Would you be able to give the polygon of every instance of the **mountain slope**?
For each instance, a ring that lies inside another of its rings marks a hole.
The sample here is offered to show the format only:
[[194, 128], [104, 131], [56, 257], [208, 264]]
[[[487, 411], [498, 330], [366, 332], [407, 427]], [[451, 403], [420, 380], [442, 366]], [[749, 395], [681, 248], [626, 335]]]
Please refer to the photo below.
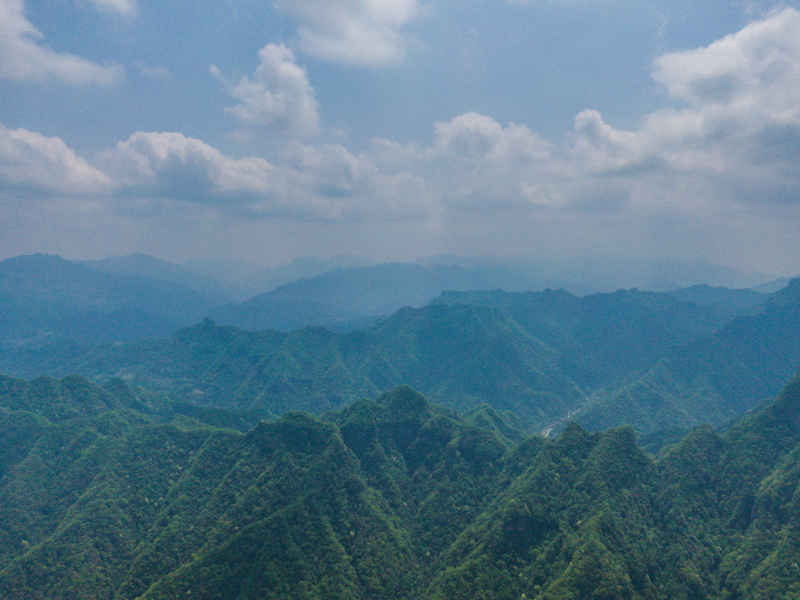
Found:
[[574, 417], [589, 428], [601, 428], [622, 422], [635, 423], [640, 431], [649, 432], [672, 427], [689, 427], [702, 423], [721, 424], [738, 416], [779, 392], [781, 384], [795, 373], [800, 363], [800, 279], [795, 279], [788, 286], [770, 298], [761, 314], [736, 319], [709, 337], [700, 338], [672, 352], [643, 374], [635, 376], [616, 388], [597, 392], [590, 403]]
[[310, 326], [344, 327], [367, 322], [372, 319], [392, 313], [405, 306], [422, 306], [447, 288], [463, 289], [484, 287], [471, 271], [455, 267], [426, 267], [421, 265], [398, 263], [336, 270], [286, 284], [270, 292], [256, 296], [243, 303], [212, 310], [209, 316], [220, 323], [252, 330], [270, 329], [289, 330]]
[[84, 341], [127, 340], [167, 334], [178, 327], [192, 323], [211, 307], [209, 299], [193, 290], [173, 283], [143, 278], [108, 274], [50, 255], [26, 255], [0, 262], [0, 342], [38, 342], [64, 338]]
[[[0, 590], [2, 598], [230, 598], [377, 599], [544, 598], [793, 598], [800, 590], [798, 527], [800, 488], [800, 379], [795, 379], [774, 402], [719, 433], [704, 427], [693, 432], [657, 462], [642, 453], [628, 428], [591, 434], [572, 424], [553, 441], [534, 436], [518, 443], [490, 428], [475, 427], [405, 387], [319, 419], [296, 413], [243, 434], [194, 424], [160, 423], [147, 413], [129, 410], [122, 399], [55, 423], [44, 416], [51, 395], [58, 406], [58, 388], [78, 382], [54, 382], [38, 406], [17, 407], [14, 393], [0, 393], [0, 457], [9, 457], [0, 480]], [[97, 395], [112, 394], [84, 381], [80, 384]]]
[[[543, 427], [582, 407], [592, 389], [647, 367], [675, 347], [712, 332], [725, 321], [713, 309], [680, 302], [666, 295], [631, 291], [578, 298], [564, 291], [537, 293], [472, 292], [443, 294], [434, 304], [418, 309], [405, 308], [364, 331], [339, 335], [317, 327], [287, 333], [272, 331], [254, 333], [214, 325], [210, 322], [180, 332], [171, 339], [97, 348], [87, 354], [67, 347], [64, 353], [32, 353], [27, 373], [80, 373], [90, 376], [119, 376], [196, 404], [276, 414], [295, 409], [322, 412], [402, 384], [412, 385], [437, 402], [465, 411], [485, 402], [502, 411], [512, 411], [529, 427]], [[5, 369], [14, 368], [13, 357], [5, 358]]]
[[79, 263], [94, 270], [114, 275], [146, 279], [171, 283], [193, 290], [203, 296], [207, 305], [214, 306], [228, 302], [230, 298], [222, 284], [210, 277], [196, 273], [179, 265], [146, 254], [139, 253], [129, 255], [109, 257], [103, 259], [82, 261]]
[[728, 311], [681, 301], [669, 295], [631, 290], [580, 298], [559, 290], [535, 293], [477, 292], [447, 292], [422, 309], [405, 308], [362, 331], [338, 334], [321, 328], [308, 328], [287, 333], [278, 331], [248, 332], [207, 322], [179, 332], [171, 338], [87, 349], [70, 345], [17, 351], [0, 357], [0, 369], [22, 376], [81, 374], [95, 378], [120, 377], [199, 407], [244, 411], [266, 417], [297, 409], [320, 413], [407, 383], [434, 400], [464, 413], [485, 402], [501, 411], [513, 411], [529, 430], [552, 430], [573, 417], [593, 430], [630, 423], [643, 433], [687, 428], [702, 423], [722, 424], [756, 405], [779, 388], [799, 365], [800, 297], [794, 298], [791, 287], [772, 298], [760, 313], [730, 322]]

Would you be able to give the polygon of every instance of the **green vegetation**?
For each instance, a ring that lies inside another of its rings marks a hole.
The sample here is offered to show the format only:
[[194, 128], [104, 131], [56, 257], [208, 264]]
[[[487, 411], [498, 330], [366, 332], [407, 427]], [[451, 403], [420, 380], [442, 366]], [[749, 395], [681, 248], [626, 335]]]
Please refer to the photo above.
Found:
[[[524, 437], [492, 407], [482, 406], [463, 418], [404, 387], [318, 418], [295, 412], [243, 432], [213, 426], [164, 404], [162, 397], [133, 390], [117, 379], [102, 387], [75, 376], [62, 380], [0, 381], [0, 597], [7, 599], [125, 598], [469, 599], [650, 598], [797, 598], [800, 588], [800, 378], [794, 380], [775, 401], [718, 432], [707, 427], [694, 430], [655, 460], [640, 449], [630, 427], [593, 434], [572, 423], [555, 438]], [[221, 410], [209, 415], [216, 421], [237, 420]]]
[[[714, 292], [713, 306], [684, 302], [669, 295], [630, 290], [581, 298], [562, 291], [532, 293], [480, 292], [447, 292], [427, 307], [403, 309], [360, 332], [337, 333], [317, 327], [288, 332], [249, 332], [208, 322], [177, 332], [171, 339], [86, 347], [74, 343], [15, 349], [0, 355], [1, 371], [26, 378], [45, 373], [58, 377], [78, 372], [99, 381], [115, 376], [198, 408], [235, 410], [260, 416], [278, 415], [293, 409], [320, 414], [407, 383], [434, 401], [464, 413], [486, 403], [504, 414], [513, 413], [527, 431], [556, 430], [573, 417], [592, 429], [630, 424], [645, 434], [668, 428], [688, 428], [701, 423], [721, 424], [759, 403], [787, 379], [800, 360], [800, 352], [775, 353], [768, 366], [754, 352], [735, 365], [746, 385], [716, 391], [716, 372], [728, 368], [726, 349], [746, 345], [730, 327], [742, 327], [739, 320], [730, 323], [731, 306], [722, 300], [739, 295]], [[742, 322], [759, 345], [782, 348], [799, 334], [800, 321], [790, 319], [799, 302], [772, 306]], [[651, 381], [668, 360], [678, 361], [682, 355], [700, 364], [692, 367], [698, 375], [681, 384], [680, 398], [692, 399], [707, 393], [714, 402], [675, 401], [676, 392], [660, 381]], [[721, 349], [709, 360], [694, 355], [710, 345]], [[785, 326], [765, 328], [762, 323], [781, 318]]]
[[800, 364], [800, 279], [795, 279], [786, 287], [771, 297], [760, 314], [737, 318], [710, 336], [699, 338], [674, 350], [643, 372], [629, 377], [622, 383], [595, 393], [590, 403], [572, 416], [587, 428], [600, 429], [622, 423], [633, 423], [638, 430], [649, 433], [665, 429], [686, 428], [703, 423], [722, 424], [739, 416], [777, 394], [784, 382], [791, 378]]

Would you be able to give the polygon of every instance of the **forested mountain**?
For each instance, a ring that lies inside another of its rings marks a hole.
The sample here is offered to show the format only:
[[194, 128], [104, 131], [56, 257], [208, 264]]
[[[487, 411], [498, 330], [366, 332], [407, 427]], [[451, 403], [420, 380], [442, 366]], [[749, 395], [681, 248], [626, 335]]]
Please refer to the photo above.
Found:
[[287, 331], [307, 326], [321, 326], [350, 329], [357, 328], [407, 306], [423, 306], [446, 289], [480, 289], [495, 287], [509, 283], [504, 273], [449, 266], [425, 266], [418, 264], [397, 263], [336, 270], [286, 284], [270, 292], [256, 296], [243, 303], [211, 310], [210, 317], [221, 324], [232, 325], [251, 330], [274, 329]]
[[601, 428], [623, 422], [635, 423], [640, 431], [653, 431], [673, 427], [688, 427], [701, 423], [720, 423], [733, 418], [779, 391], [782, 382], [790, 377], [800, 364], [800, 279], [796, 279], [770, 298], [761, 314], [737, 318], [711, 336], [699, 338], [672, 352], [642, 374], [630, 378], [623, 384], [594, 394], [591, 402], [573, 417], [583, 425], [592, 428]]
[[[288, 331], [308, 326], [323, 326], [337, 330], [353, 330], [367, 326], [405, 306], [422, 307], [446, 290], [503, 289], [516, 292], [560, 286], [582, 294], [609, 287], [616, 280], [609, 269], [593, 283], [579, 284], [585, 275], [578, 264], [570, 266], [571, 272], [561, 274], [551, 266], [511, 261], [478, 261], [453, 257], [417, 263], [397, 263], [360, 266], [356, 258], [300, 259], [282, 267], [260, 270], [248, 265], [242, 273], [233, 273], [223, 282], [189, 268], [142, 254], [78, 262], [66, 261], [57, 256], [37, 255], [22, 256], [0, 262], [0, 302], [4, 313], [0, 331], [0, 340], [28, 340], [50, 336], [75, 339], [125, 340], [164, 335], [209, 315], [217, 322], [252, 330], [273, 329]], [[713, 305], [719, 313], [733, 316], [765, 299], [754, 291], [698, 286], [670, 293], [679, 299], [703, 305]], [[225, 304], [233, 298], [241, 298], [245, 291], [262, 292], [239, 304]], [[671, 268], [691, 279], [686, 266]], [[634, 272], [628, 279], [647, 281]], [[659, 273], [664, 267], [649, 266]]]
[[289, 332], [249, 332], [206, 323], [179, 332], [172, 338], [93, 348], [88, 353], [74, 347], [18, 352], [0, 359], [0, 369], [23, 376], [80, 374], [95, 377], [117, 376], [202, 406], [223, 407], [269, 415], [297, 409], [319, 413], [402, 384], [412, 385], [435, 401], [462, 411], [486, 402], [502, 411], [512, 411], [531, 429], [544, 429], [585, 406], [592, 393], [645, 369], [676, 348], [714, 333], [728, 320], [714, 308], [685, 303], [665, 294], [628, 291], [579, 298], [561, 290], [536, 293], [477, 292], [445, 294], [428, 307], [403, 309], [363, 331], [340, 334], [316, 327]]
[[[570, 272], [562, 272], [546, 265], [497, 261], [492, 262], [443, 257], [440, 261], [432, 260], [428, 263], [399, 263], [337, 269], [283, 285], [267, 293], [258, 295], [244, 302], [215, 309], [208, 315], [216, 322], [252, 330], [271, 329], [288, 330], [317, 325], [337, 329], [355, 329], [406, 306], [419, 307], [425, 305], [447, 290], [463, 291], [500, 289], [519, 292], [549, 288], [563, 288], [578, 294], [591, 294], [604, 289], [616, 289], [612, 282], [627, 280], [624, 272], [614, 277], [608, 268], [590, 283], [578, 266], [573, 265]], [[699, 285], [669, 293], [680, 300], [715, 307], [718, 312], [731, 316], [764, 302], [767, 296], [751, 291]], [[628, 274], [628, 281], [649, 280], [642, 275]], [[684, 268], [675, 267], [676, 273], [688, 277]]]
[[[655, 397], [645, 383], [666, 361], [716, 346], [724, 363], [728, 337], [746, 346], [749, 333], [730, 332], [729, 327], [749, 326], [761, 342], [782, 347], [796, 340], [800, 321], [792, 317], [800, 304], [789, 296], [771, 302], [762, 314], [728, 325], [727, 310], [681, 302], [669, 295], [629, 290], [580, 298], [564, 292], [518, 293], [491, 292], [445, 293], [428, 307], [404, 309], [364, 331], [339, 334], [315, 327], [291, 332], [248, 332], [207, 323], [179, 332], [169, 339], [87, 348], [71, 345], [7, 353], [0, 358], [0, 370], [24, 376], [81, 374], [100, 378], [118, 376], [200, 407], [235, 409], [253, 415], [276, 415], [292, 409], [319, 413], [402, 384], [410, 384], [436, 401], [461, 411], [485, 402], [502, 411], [513, 411], [530, 430], [557, 427], [571, 415], [592, 428], [630, 423], [642, 432], [727, 421], [770, 395], [799, 363], [792, 351], [776, 355], [768, 373], [756, 352], [741, 359], [750, 363], [741, 369], [742, 380], [750, 386], [732, 389], [734, 404], [712, 397], [713, 402], [691, 402], [687, 398], [704, 393], [701, 377], [713, 378], [715, 365], [697, 357], [699, 375], [686, 383], [678, 400], [668, 393]], [[629, 391], [633, 385], [641, 385], [641, 401]], [[764, 325], [774, 319], [786, 321], [784, 328]]]
[[[183, 416], [170, 419], [148, 412], [148, 403], [118, 381], [103, 389], [77, 377], [62, 381], [4, 381], [0, 387], [0, 596], [9, 599], [115, 598], [437, 599], [698, 598], [795, 598], [800, 591], [800, 504], [800, 379], [789, 385], [775, 402], [720, 433], [701, 427], [656, 461], [641, 451], [630, 428], [590, 434], [574, 424], [553, 440], [535, 437], [516, 442], [500, 416], [485, 407], [477, 418], [463, 419], [433, 405], [407, 387], [374, 399], [361, 401], [319, 420], [296, 412], [243, 433], [209, 427]], [[59, 409], [67, 395], [84, 408], [64, 415]]]
[[161, 280], [107, 273], [51, 255], [23, 255], [0, 262], [0, 343], [41, 342], [54, 339], [66, 339], [82, 341], [125, 340], [167, 335], [177, 328], [197, 321], [215, 303], [215, 299], [184, 286]]

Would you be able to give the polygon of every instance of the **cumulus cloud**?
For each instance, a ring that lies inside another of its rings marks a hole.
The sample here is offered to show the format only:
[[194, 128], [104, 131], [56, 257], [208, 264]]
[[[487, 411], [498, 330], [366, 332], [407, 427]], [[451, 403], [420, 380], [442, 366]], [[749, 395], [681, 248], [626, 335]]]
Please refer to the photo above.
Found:
[[527, 163], [544, 161], [551, 157], [551, 144], [525, 126], [511, 123], [504, 127], [491, 117], [475, 113], [465, 113], [445, 122], [439, 122], [434, 125], [435, 134], [433, 147], [434, 153], [452, 157], [466, 157], [498, 163]]
[[167, 201], [158, 203], [159, 210], [170, 210], [166, 206], [171, 202], [175, 207], [201, 203], [224, 214], [254, 217], [286, 217], [304, 220], [332, 221], [365, 218], [392, 219], [421, 214], [425, 209], [419, 190], [420, 180], [403, 174], [380, 172], [368, 158], [355, 155], [340, 145], [309, 146], [298, 143], [289, 144], [278, 165], [256, 157], [232, 158], [206, 143], [174, 132], [137, 132], [102, 155], [98, 161], [115, 182], [117, 197], [156, 198]]
[[94, 7], [99, 10], [118, 14], [125, 17], [132, 17], [136, 15], [138, 11], [137, 0], [89, 0]]
[[800, 174], [795, 167], [800, 159], [800, 19], [800, 12], [784, 8], [706, 47], [662, 55], [653, 64], [653, 80], [664, 86], [672, 106], [646, 114], [637, 126], [626, 129], [613, 126], [597, 110], [586, 109], [575, 116], [573, 128], [561, 143], [550, 143], [520, 124], [502, 124], [487, 115], [467, 113], [435, 125], [430, 146], [396, 144], [390, 140], [376, 140], [370, 153], [381, 169], [422, 174], [435, 200], [446, 210], [491, 213], [505, 209], [519, 212], [552, 209], [595, 215], [627, 214], [629, 218], [665, 217], [678, 218], [720, 218], [743, 211], [774, 210], [775, 204], [800, 203]]
[[23, 0], [0, 0], [0, 77], [11, 80], [41, 82], [56, 80], [76, 85], [89, 84], [107, 86], [119, 82], [123, 76], [123, 69], [119, 66], [100, 65], [83, 58], [70, 54], [57, 52], [44, 45], [43, 36], [25, 16]]
[[402, 62], [406, 51], [406, 42], [402, 29], [420, 15], [421, 7], [418, 0], [342, 0], [335, 2], [324, 0], [277, 0], [276, 8], [298, 21], [298, 43], [302, 51], [317, 58], [339, 63], [369, 66], [378, 66]]
[[259, 64], [252, 78], [244, 76], [235, 84], [227, 83], [220, 70], [213, 64], [210, 69], [212, 74], [223, 82], [231, 96], [240, 102], [236, 105], [225, 109], [231, 115], [245, 125], [273, 127], [289, 133], [303, 136], [317, 134], [319, 127], [318, 106], [313, 89], [303, 68], [296, 63], [293, 52], [284, 45], [268, 44], [259, 51]]
[[172, 132], [137, 132], [100, 156], [100, 162], [113, 177], [117, 186], [128, 193], [166, 197], [193, 202], [240, 202], [270, 193], [273, 181], [272, 175], [273, 167], [265, 160], [258, 158], [231, 159], [203, 141]]
[[800, 12], [787, 8], [704, 47], [684, 52], [666, 54], [655, 61], [654, 78], [665, 86], [671, 95], [694, 106], [713, 106], [722, 108], [727, 112], [743, 116], [745, 112], [753, 112], [760, 118], [797, 122], [800, 117], [800, 83], [800, 65], [797, 60], [800, 55]]
[[47, 137], [35, 132], [22, 129], [9, 129], [0, 123], [0, 187], [67, 194], [100, 193], [111, 189], [111, 181], [107, 176], [78, 156], [59, 137]]
[[665, 87], [675, 106], [647, 114], [637, 129], [620, 130], [607, 123], [598, 111], [586, 110], [575, 117], [572, 152], [576, 169], [590, 175], [615, 177], [652, 199], [666, 196], [669, 189], [690, 207], [695, 203], [715, 198], [722, 204], [750, 204], [786, 196], [786, 185], [797, 187], [800, 181], [793, 166], [800, 158], [800, 35], [800, 12], [785, 8], [705, 47], [683, 52], [665, 54], [654, 61], [653, 78]]
[[511, 208], [515, 206], [552, 205], [561, 202], [557, 194], [544, 183], [556, 179], [564, 166], [553, 145], [523, 125], [512, 123], [503, 125], [489, 116], [471, 112], [434, 124], [433, 141], [427, 146], [405, 145], [384, 139], [373, 140], [370, 156], [383, 171], [412, 173], [424, 180], [434, 204], [443, 209], [491, 212], [503, 208]]

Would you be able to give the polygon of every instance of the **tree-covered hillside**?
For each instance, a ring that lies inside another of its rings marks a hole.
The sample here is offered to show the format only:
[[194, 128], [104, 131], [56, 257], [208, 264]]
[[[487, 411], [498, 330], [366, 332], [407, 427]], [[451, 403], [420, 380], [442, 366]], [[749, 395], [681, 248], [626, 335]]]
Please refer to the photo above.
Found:
[[771, 297], [761, 314], [737, 318], [711, 336], [699, 338], [671, 352], [642, 374], [637, 374], [621, 384], [596, 393], [586, 407], [573, 416], [579, 423], [591, 428], [602, 428], [623, 422], [636, 423], [641, 432], [676, 427], [689, 427], [701, 423], [720, 423], [734, 418], [779, 392], [782, 383], [793, 375], [800, 364], [800, 279], [795, 279], [785, 288]]
[[118, 376], [200, 406], [222, 407], [276, 415], [292, 409], [319, 413], [403, 384], [411, 385], [436, 401], [463, 412], [484, 402], [502, 411], [513, 411], [529, 428], [543, 429], [584, 406], [593, 390], [643, 370], [677, 347], [712, 333], [728, 320], [714, 308], [682, 302], [668, 295], [633, 291], [578, 297], [565, 292], [508, 293], [498, 292], [447, 293], [427, 307], [403, 309], [366, 330], [342, 334], [315, 327], [287, 333], [273, 331], [251, 332], [205, 323], [179, 332], [170, 339], [83, 349], [76, 345], [16, 352], [0, 359], [0, 368], [21, 376], [81, 374], [94, 377]]
[[[646, 265], [625, 265], [616, 270], [613, 265], [548, 265], [520, 262], [470, 260], [456, 257], [444, 257], [440, 260], [433, 259], [427, 263], [393, 263], [337, 269], [289, 282], [237, 304], [232, 304], [212, 310], [208, 315], [218, 323], [252, 330], [275, 329], [287, 331], [307, 326], [321, 326], [338, 330], [349, 330], [360, 327], [406, 306], [422, 307], [447, 290], [465, 291], [501, 289], [512, 292], [560, 288], [582, 295], [632, 284], [633, 281], [650, 282], [662, 291], [669, 288], [654, 275], [661, 269], [656, 265], [649, 265], [645, 270], [653, 270], [653, 279], [636, 272]], [[767, 296], [751, 290], [697, 285], [692, 287], [673, 291], [668, 293], [681, 301], [715, 307], [718, 313], [728, 317], [749, 309], [765, 301]], [[699, 273], [693, 276], [686, 272], [687, 266], [674, 265], [678, 282], [685, 277], [695, 281]], [[713, 268], [706, 275], [712, 277]]]
[[[517, 442], [518, 434], [488, 407], [463, 420], [405, 387], [317, 419], [297, 412], [242, 433], [211, 427], [187, 416], [162, 414], [119, 381], [103, 389], [77, 377], [61, 381], [3, 381], [0, 397], [0, 595], [6, 599], [127, 598], [469, 599], [646, 598], [795, 598], [800, 591], [800, 529], [800, 378], [789, 385], [775, 402], [720, 432], [698, 428], [657, 461], [641, 451], [630, 428], [590, 434], [574, 424], [553, 440], [534, 436]], [[63, 404], [82, 406], [70, 414], [61, 410]]]
[[[294, 409], [318, 414], [401, 385], [410, 385], [438, 403], [462, 413], [486, 402], [501, 412], [513, 412], [528, 431], [556, 431], [572, 419], [593, 430], [629, 424], [643, 434], [686, 429], [704, 423], [721, 425], [774, 395], [800, 364], [800, 280], [795, 281], [749, 314], [731, 319], [731, 303], [696, 304], [664, 294], [632, 290], [578, 297], [563, 291], [512, 293], [498, 291], [445, 293], [424, 308], [405, 308], [361, 331], [338, 333], [321, 328], [254, 332], [219, 326], [208, 320], [165, 339], [88, 346], [72, 342], [8, 348], [0, 354], [0, 372], [22, 377], [82, 375], [101, 381], [115, 376], [198, 409], [226, 409], [259, 416], [275, 416]], [[715, 290], [711, 296], [721, 300], [732, 295]]]

